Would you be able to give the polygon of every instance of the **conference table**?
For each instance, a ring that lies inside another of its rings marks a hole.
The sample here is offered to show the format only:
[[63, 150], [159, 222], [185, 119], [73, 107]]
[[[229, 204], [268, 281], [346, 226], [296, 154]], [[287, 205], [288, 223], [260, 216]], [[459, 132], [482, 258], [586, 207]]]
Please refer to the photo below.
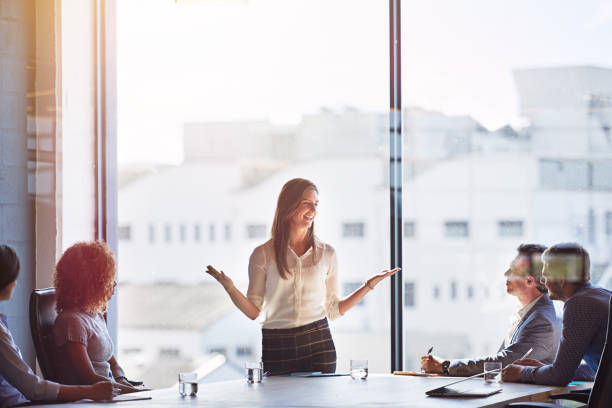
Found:
[[[546, 401], [549, 394], [567, 391], [581, 386], [560, 387], [512, 383], [502, 383], [502, 391], [489, 397], [471, 398], [443, 398], [426, 396], [425, 391], [442, 386], [454, 380], [450, 377], [426, 377], [396, 376], [389, 374], [372, 374], [365, 380], [354, 380], [349, 376], [305, 378], [301, 377], [265, 377], [262, 383], [250, 384], [243, 380], [238, 380], [199, 384], [199, 389], [196, 397], [180, 397], [176, 387], [135, 394], [128, 394], [135, 397], [141, 394], [152, 397], [147, 400], [118, 402], [118, 407], [248, 407], [399, 407], [434, 407], [438, 408], [453, 407], [505, 407], [507, 403], [521, 401]], [[68, 405], [81, 408], [108, 407], [108, 403], [84, 402], [76, 402]], [[478, 378], [465, 381], [483, 386], [484, 380]]]

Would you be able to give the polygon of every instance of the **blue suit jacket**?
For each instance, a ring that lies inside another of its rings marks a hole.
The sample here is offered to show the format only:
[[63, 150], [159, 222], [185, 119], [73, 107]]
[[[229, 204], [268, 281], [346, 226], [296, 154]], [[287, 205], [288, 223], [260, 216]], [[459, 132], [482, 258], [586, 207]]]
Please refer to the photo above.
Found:
[[508, 347], [504, 347], [504, 341], [496, 354], [472, 359], [451, 360], [448, 373], [453, 376], [468, 376], [483, 372], [485, 362], [501, 362], [503, 367], [518, 359], [531, 348], [534, 348], [528, 358], [539, 360], [547, 364], [554, 360], [558, 348], [561, 331], [561, 323], [556, 315], [554, 306], [548, 295], [544, 293], [528, 312], [516, 328]]

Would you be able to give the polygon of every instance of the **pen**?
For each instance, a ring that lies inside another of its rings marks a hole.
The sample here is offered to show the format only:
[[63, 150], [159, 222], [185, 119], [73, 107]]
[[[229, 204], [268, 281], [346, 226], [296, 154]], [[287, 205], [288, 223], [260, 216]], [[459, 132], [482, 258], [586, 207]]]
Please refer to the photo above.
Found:
[[433, 346], [431, 346], [428, 350], [427, 355], [430, 355], [433, 349]]
[[531, 348], [518, 360], [522, 360], [525, 359], [530, 355], [533, 350], [533, 348]]

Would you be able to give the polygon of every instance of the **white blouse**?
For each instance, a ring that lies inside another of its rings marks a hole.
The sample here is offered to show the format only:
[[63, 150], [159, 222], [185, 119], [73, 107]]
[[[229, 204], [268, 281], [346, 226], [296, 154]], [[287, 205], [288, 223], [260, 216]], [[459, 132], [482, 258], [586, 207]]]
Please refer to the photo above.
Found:
[[316, 260], [311, 247], [299, 258], [291, 248], [287, 248], [287, 261], [289, 272], [287, 279], [283, 279], [279, 274], [274, 255], [274, 245], [272, 239], [254, 249], [249, 262], [249, 285], [246, 297], [253, 302], [261, 312], [263, 328], [269, 329], [292, 328], [305, 325], [327, 317], [332, 320], [340, 316], [339, 310], [337, 266], [337, 258], [333, 248], [315, 238]]

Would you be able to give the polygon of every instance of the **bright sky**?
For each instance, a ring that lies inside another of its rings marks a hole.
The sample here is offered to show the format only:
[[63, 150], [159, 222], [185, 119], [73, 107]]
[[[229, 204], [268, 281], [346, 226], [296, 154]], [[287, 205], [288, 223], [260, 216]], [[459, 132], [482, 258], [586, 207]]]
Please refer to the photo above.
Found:
[[[118, 0], [118, 46], [119, 164], [155, 162], [176, 163], [182, 160], [182, 126], [185, 121], [205, 121], [265, 119], [278, 123], [297, 123], [303, 114], [315, 112], [324, 107], [340, 110], [346, 106], [385, 112], [388, 106], [388, 1], [377, 0]], [[402, 2], [403, 106], [418, 106], [452, 115], [469, 114], [489, 128], [520, 123], [518, 100], [512, 77], [512, 69], [566, 65], [594, 65], [612, 67], [612, 2], [601, 0], [415, 0]]]

